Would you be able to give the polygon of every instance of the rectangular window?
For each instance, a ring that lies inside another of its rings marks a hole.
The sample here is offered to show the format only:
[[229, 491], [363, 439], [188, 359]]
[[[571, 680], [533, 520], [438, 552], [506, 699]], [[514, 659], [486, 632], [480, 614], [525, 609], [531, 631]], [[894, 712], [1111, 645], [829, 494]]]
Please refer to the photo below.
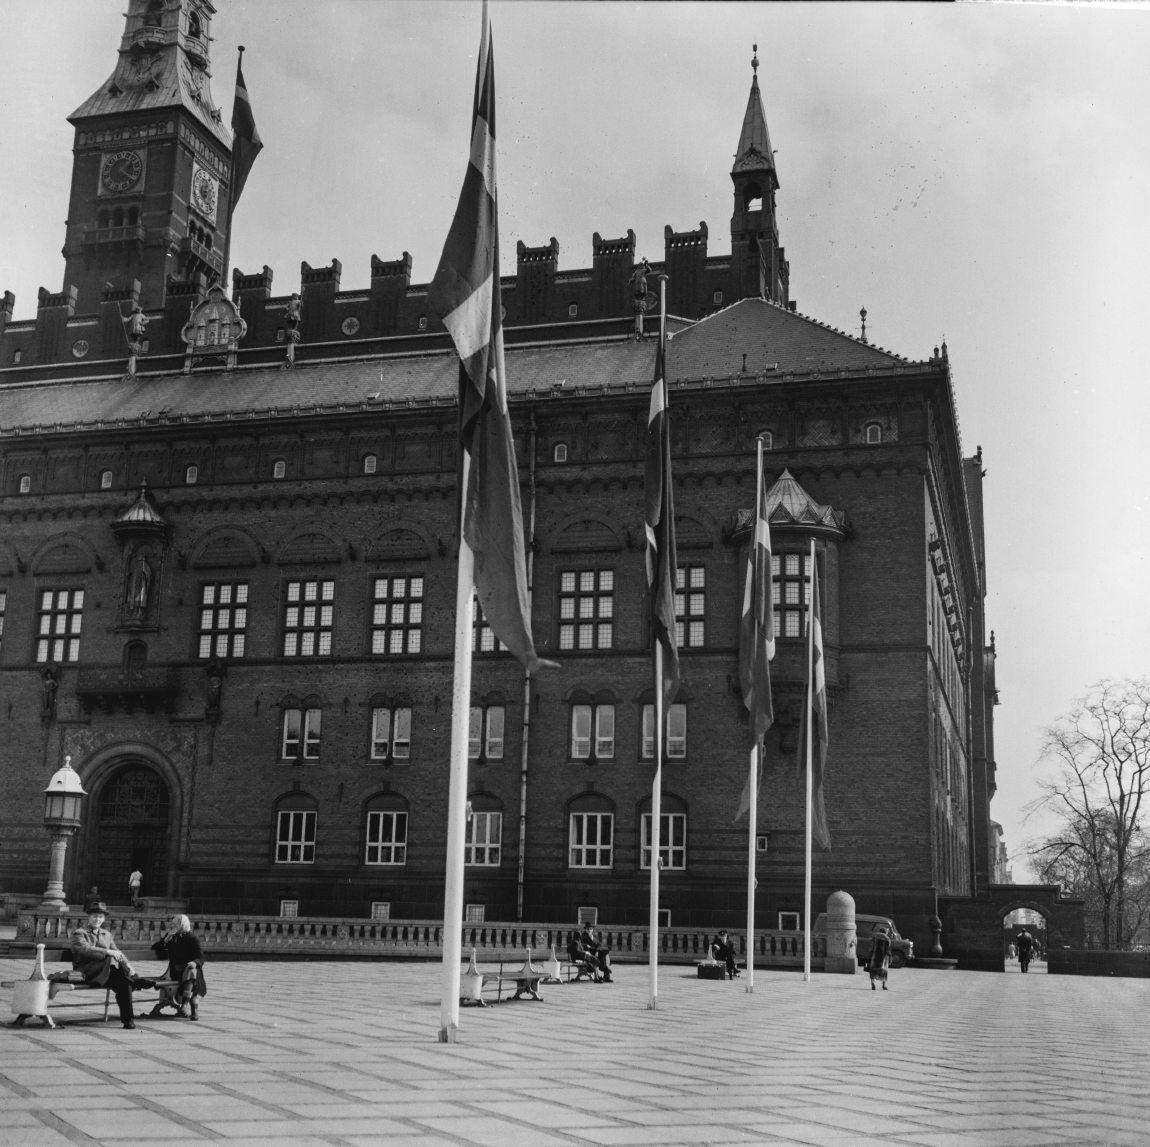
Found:
[[569, 866], [575, 868], [611, 868], [613, 861], [613, 813], [572, 813], [570, 819], [569, 841]]
[[505, 708], [501, 705], [471, 706], [469, 724], [469, 760], [502, 760], [504, 756], [504, 732]]
[[779, 930], [790, 931], [799, 931], [800, 927], [800, 916], [799, 912], [785, 911], [778, 912], [778, 926]]
[[46, 590], [41, 593], [36, 661], [40, 663], [65, 663], [78, 661], [84, 599], [84, 591], [80, 589]]
[[287, 810], [279, 812], [277, 826], [276, 863], [313, 863], [315, 850], [316, 820], [317, 815], [315, 811]]
[[483, 614], [481, 607], [476, 597], [474, 601], [474, 615], [472, 653], [502, 653], [508, 651], [507, 647], [494, 633]]
[[587, 760], [592, 758], [592, 746], [594, 746], [594, 760], [614, 759], [615, 751], [615, 706], [611, 704], [591, 705], [578, 704], [572, 706], [571, 735], [571, 758], [577, 760]]
[[[686, 870], [686, 815], [681, 813], [665, 813], [660, 816], [660, 855], [664, 870]], [[642, 816], [641, 837], [641, 868], [650, 870], [651, 861], [651, 839], [652, 815], [648, 813]]]
[[365, 863], [371, 865], [403, 865], [406, 861], [408, 813], [400, 811], [371, 811], [368, 815]]
[[[666, 709], [666, 725], [664, 743], [665, 755], [666, 759], [685, 759], [687, 752], [686, 732], [687, 728], [687, 717], [686, 704], [674, 703]], [[653, 760], [655, 751], [654, 735], [655, 717], [654, 703], [643, 704], [642, 713], [642, 737], [641, 758]]]
[[317, 708], [311, 709], [288, 708], [283, 711], [281, 754], [281, 760], [318, 760], [320, 755], [321, 717], [321, 710]]
[[388, 921], [390, 918], [390, 902], [374, 901], [371, 904], [371, 909], [370, 918], [374, 921]]
[[202, 659], [213, 657], [224, 658], [240, 658], [245, 655], [247, 611], [249, 586], [247, 582], [204, 583], [201, 594], [198, 655]]
[[705, 566], [687, 566], [676, 568], [675, 610], [676, 620], [676, 643], [681, 648], [702, 648], [705, 643], [705, 608], [706, 600]]
[[500, 864], [502, 820], [502, 812], [472, 812], [469, 823], [465, 849], [465, 861], [466, 865], [485, 866], [496, 866]]
[[334, 613], [334, 580], [314, 580], [288, 581], [284, 617], [284, 641], [283, 652], [285, 657], [303, 657], [330, 656]]
[[559, 606], [559, 647], [565, 650], [594, 650], [613, 648], [613, 635], [614, 573], [609, 570], [562, 571], [560, 575]]
[[401, 575], [374, 578], [373, 587], [371, 651], [374, 655], [393, 655], [416, 654], [421, 651], [424, 581], [422, 576]]
[[412, 712], [411, 707], [374, 707], [372, 712], [370, 760], [374, 761], [405, 761], [410, 759]]
[[810, 555], [797, 553], [772, 554], [772, 601], [775, 618], [775, 632], [777, 636], [788, 638], [801, 638], [804, 633], [805, 615], [810, 593]]
[[480, 903], [469, 903], [465, 905], [464, 916], [464, 923], [470, 925], [482, 925], [485, 921], [485, 905]]

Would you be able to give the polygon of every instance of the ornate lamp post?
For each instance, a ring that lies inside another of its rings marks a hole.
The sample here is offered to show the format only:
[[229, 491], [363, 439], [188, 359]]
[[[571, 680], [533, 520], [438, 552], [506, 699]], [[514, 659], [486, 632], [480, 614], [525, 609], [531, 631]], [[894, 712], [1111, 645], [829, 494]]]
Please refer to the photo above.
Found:
[[44, 824], [52, 839], [48, 884], [40, 907], [41, 911], [67, 912], [63, 883], [65, 860], [68, 840], [80, 824], [80, 813], [85, 792], [78, 775], [71, 767], [71, 756], [66, 756], [64, 766], [54, 774], [45, 790]]

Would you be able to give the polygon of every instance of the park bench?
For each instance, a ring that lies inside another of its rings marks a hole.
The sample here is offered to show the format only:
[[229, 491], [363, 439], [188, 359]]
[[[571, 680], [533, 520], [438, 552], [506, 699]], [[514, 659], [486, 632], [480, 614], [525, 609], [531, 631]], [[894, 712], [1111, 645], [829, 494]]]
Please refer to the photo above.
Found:
[[[47, 978], [48, 989], [43, 1011], [18, 1012], [11, 1026], [22, 1026], [27, 1019], [35, 1017], [41, 1018], [47, 1027], [52, 1028], [56, 1026], [49, 1010], [58, 995], [65, 992], [84, 991], [104, 992], [104, 1006], [103, 1019], [106, 1024], [114, 996], [110, 988], [86, 982], [78, 970], [51, 972]], [[154, 990], [177, 988], [179, 982], [167, 979], [155, 979]], [[0, 988], [15, 989], [24, 984], [37, 981], [0, 981]], [[65, 1005], [55, 1004], [56, 1009], [65, 1006], [72, 1007], [89, 1006], [87, 1000]], [[29, 1003], [18, 1006], [36, 1006]]]
[[502, 1002], [504, 988], [514, 986], [514, 993], [508, 996], [508, 1000], [522, 999], [525, 995], [534, 1000], [543, 1001], [539, 989], [541, 982], [549, 982], [549, 969], [539, 968], [531, 964], [531, 948], [526, 949], [526, 956], [522, 966], [512, 969], [506, 969], [501, 959], [498, 971], [479, 969], [476, 963], [476, 949], [472, 948], [468, 967], [461, 975], [460, 1002], [467, 1005], [487, 1006], [483, 994], [485, 988], [494, 985], [496, 990], [496, 1002]]

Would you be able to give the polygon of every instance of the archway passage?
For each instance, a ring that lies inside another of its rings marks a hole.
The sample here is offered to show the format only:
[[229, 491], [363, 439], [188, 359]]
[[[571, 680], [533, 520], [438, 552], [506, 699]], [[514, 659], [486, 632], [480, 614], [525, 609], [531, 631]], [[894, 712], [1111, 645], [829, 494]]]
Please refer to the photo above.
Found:
[[99, 795], [94, 881], [99, 887], [106, 902], [129, 903], [128, 876], [137, 867], [143, 875], [142, 895], [166, 895], [168, 881], [169, 795], [166, 783], [155, 770], [133, 761], [117, 769], [107, 781]]
[[1047, 972], [1045, 956], [1049, 941], [1046, 919], [1040, 912], [1030, 908], [1018, 908], [1006, 914], [1003, 919], [1004, 970], [1008, 972]]

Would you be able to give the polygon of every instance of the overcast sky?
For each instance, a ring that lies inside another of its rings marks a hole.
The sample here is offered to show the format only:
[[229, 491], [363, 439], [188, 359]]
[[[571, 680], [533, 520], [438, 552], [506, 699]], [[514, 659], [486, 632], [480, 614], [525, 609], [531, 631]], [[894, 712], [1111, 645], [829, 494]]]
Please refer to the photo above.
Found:
[[[730, 168], [749, 89], [753, 43], [780, 180], [779, 223], [799, 311], [855, 334], [865, 304], [870, 341], [916, 360], [947, 340], [966, 454], [984, 449], [990, 628], [997, 634], [1000, 707], [995, 711], [999, 791], [991, 807], [1015, 856], [1039, 826], [1022, 818], [1033, 791], [1041, 731], [1100, 678], [1146, 675], [1150, 637], [1150, 520], [1145, 439], [1150, 428], [1150, 292], [1146, 264], [1150, 246], [1150, 12], [1131, 7], [1029, 5], [492, 3], [497, 81], [499, 185], [504, 273], [514, 272], [514, 244], [559, 241], [561, 269], [590, 266], [592, 232], [613, 239], [634, 228], [639, 256], [662, 259], [664, 224], [683, 231], [708, 221], [711, 255], [729, 252]], [[341, 259], [343, 289], [367, 287], [371, 253], [387, 261], [410, 251], [415, 283], [431, 278], [464, 174], [479, 23], [478, 4], [332, 0], [216, 0], [213, 95], [229, 120], [237, 43], [246, 45], [245, 75], [264, 146], [236, 215], [232, 264], [248, 273], [270, 264], [277, 294], [298, 289], [300, 260], [319, 266]], [[111, 74], [123, 27], [123, 0], [0, 0], [0, 68], [6, 99], [0, 142], [0, 289], [16, 293], [16, 319], [34, 317], [37, 288], [59, 291], [73, 134], [65, 118]]]

